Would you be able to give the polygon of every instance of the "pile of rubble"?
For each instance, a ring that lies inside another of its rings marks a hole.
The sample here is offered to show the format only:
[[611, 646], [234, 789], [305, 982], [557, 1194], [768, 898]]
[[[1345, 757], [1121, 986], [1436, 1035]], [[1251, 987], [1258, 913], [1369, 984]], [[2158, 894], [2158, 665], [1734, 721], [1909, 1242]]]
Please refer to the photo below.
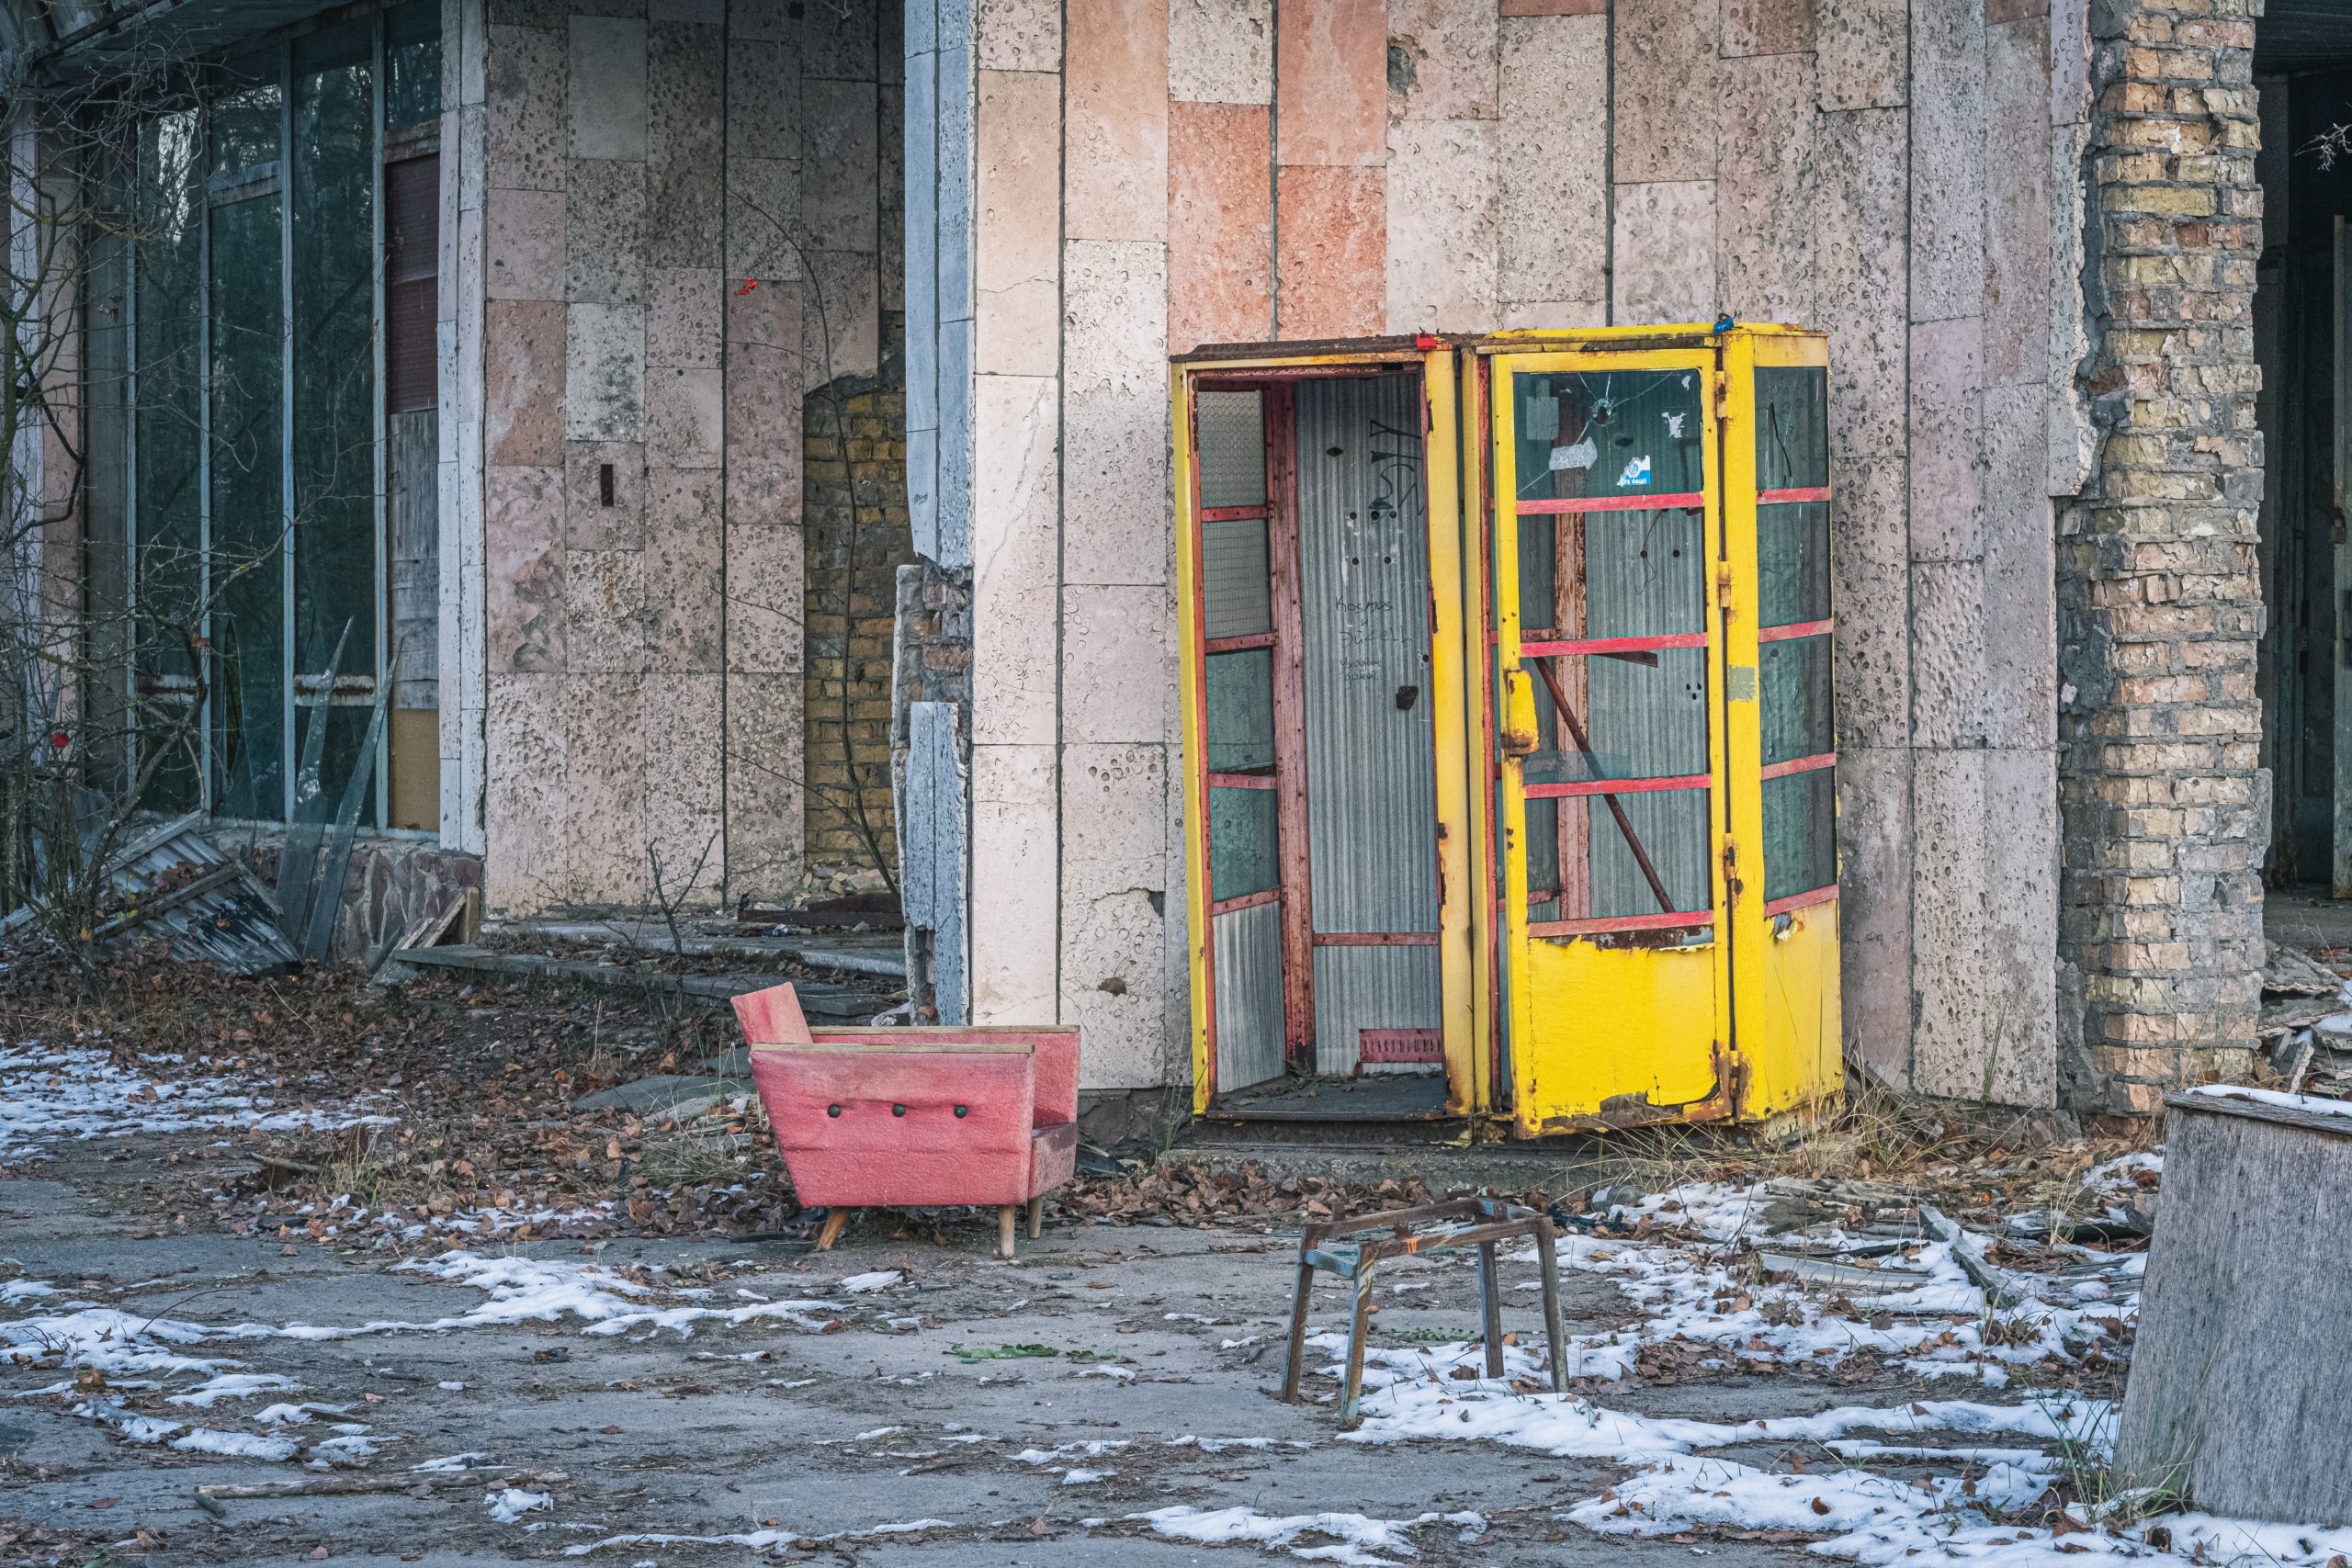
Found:
[[2328, 949], [2312, 956], [2293, 948], [2270, 943], [2263, 974], [2263, 1000], [2259, 1035], [2263, 1060], [2282, 1087], [2290, 1091], [2333, 1098], [2352, 1098], [2352, 987], [2337, 964], [2352, 955]]

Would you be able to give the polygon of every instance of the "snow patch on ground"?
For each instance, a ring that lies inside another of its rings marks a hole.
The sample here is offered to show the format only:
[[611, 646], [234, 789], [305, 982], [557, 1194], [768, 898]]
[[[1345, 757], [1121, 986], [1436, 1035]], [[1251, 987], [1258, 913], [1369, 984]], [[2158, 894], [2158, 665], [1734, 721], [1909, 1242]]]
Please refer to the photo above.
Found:
[[[28, 1042], [0, 1050], [0, 1161], [45, 1157], [46, 1147], [56, 1141], [208, 1129], [283, 1131], [392, 1123], [397, 1118], [339, 1107], [282, 1107], [260, 1086], [226, 1075], [157, 1077], [118, 1065], [107, 1049], [85, 1043], [56, 1048]], [[209, 1065], [169, 1055], [151, 1055], [137, 1060], [174, 1071]]]

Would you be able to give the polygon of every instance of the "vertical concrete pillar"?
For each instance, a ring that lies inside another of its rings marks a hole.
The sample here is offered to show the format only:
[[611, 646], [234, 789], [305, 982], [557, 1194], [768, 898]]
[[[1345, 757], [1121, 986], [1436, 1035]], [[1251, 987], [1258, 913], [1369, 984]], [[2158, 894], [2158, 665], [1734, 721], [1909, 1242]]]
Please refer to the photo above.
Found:
[[2154, 1113], [2171, 1083], [2246, 1069], [2258, 1008], [2262, 954], [2260, 855], [2267, 839], [2268, 782], [2258, 763], [2260, 716], [2253, 682], [2262, 617], [2255, 547], [2264, 453], [2255, 426], [2251, 309], [2262, 205], [2252, 165], [2260, 135], [2250, 73], [2255, 22], [2190, 0], [2135, 0], [2097, 7], [2088, 159], [2094, 207], [2087, 235], [2093, 332], [2086, 381], [2099, 429], [2097, 490], [2065, 517], [2058, 559], [2061, 650], [2060, 798], [2065, 829], [2060, 939], [2082, 1026], [2060, 1061], [2067, 1101], [2084, 1110]]

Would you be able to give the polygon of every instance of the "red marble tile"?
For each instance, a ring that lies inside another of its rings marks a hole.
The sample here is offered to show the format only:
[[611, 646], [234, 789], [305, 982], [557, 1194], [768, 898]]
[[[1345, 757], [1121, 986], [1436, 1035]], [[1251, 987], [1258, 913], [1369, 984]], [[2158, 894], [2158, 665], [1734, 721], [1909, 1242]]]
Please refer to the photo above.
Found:
[[1279, 337], [1292, 340], [1379, 334], [1385, 330], [1386, 284], [1385, 176], [1385, 169], [1300, 166], [1280, 169], [1277, 191], [1277, 321]]
[[1164, 186], [1169, 152], [1167, 0], [1069, 0], [1065, 16], [1066, 232], [1069, 238], [1155, 241], [1165, 237]]
[[1168, 205], [1169, 348], [1179, 354], [1203, 343], [1263, 341], [1272, 332], [1272, 255], [1270, 115], [1266, 106], [1177, 102], [1170, 105]]
[[1275, 65], [1279, 162], [1284, 164], [1374, 165], [1385, 162], [1387, 101], [1387, 17], [1385, 0], [1286, 0], [1278, 9]]

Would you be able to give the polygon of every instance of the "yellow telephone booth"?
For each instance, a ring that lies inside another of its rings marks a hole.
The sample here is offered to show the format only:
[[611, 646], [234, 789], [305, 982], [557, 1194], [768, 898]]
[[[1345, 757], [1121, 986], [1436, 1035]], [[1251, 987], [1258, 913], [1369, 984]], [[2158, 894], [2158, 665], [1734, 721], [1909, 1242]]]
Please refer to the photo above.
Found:
[[1505, 1120], [1521, 1136], [1675, 1121], [1754, 1120], [1829, 1097], [1839, 1087], [1835, 755], [1831, 705], [1826, 344], [1792, 327], [1697, 326], [1203, 350], [1176, 361], [1174, 381], [1196, 1111], [1232, 1117]]

